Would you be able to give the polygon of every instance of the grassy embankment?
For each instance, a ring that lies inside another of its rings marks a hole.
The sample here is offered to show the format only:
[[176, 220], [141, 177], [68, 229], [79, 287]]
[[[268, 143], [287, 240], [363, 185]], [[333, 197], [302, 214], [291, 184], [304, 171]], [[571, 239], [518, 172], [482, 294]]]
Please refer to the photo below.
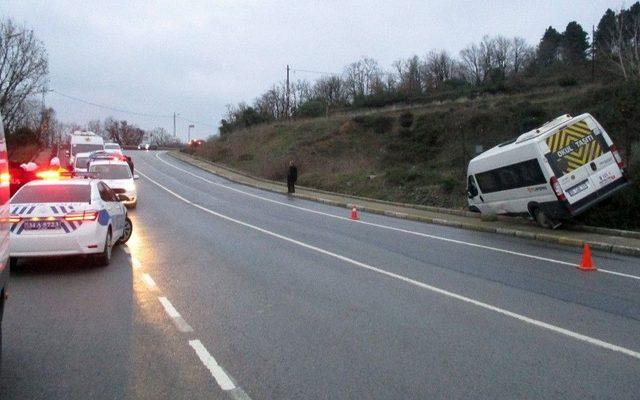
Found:
[[[590, 112], [601, 122], [622, 149], [633, 147], [630, 143], [639, 140], [636, 127], [625, 114], [640, 108], [634, 93], [629, 94], [628, 89], [594, 86], [559, 87], [523, 94], [489, 96], [475, 99], [461, 98], [453, 101], [435, 102], [400, 110], [389, 109], [261, 125], [233, 133], [221, 139], [211, 139], [198, 151], [201, 156], [268, 179], [283, 180], [289, 158], [297, 161], [300, 170], [299, 185], [387, 200], [460, 208], [465, 207], [465, 171], [468, 160], [473, 157], [476, 145], [481, 145], [485, 150], [562, 114]], [[637, 185], [613, 200], [584, 216], [583, 222], [623, 228], [640, 228], [640, 192]]]

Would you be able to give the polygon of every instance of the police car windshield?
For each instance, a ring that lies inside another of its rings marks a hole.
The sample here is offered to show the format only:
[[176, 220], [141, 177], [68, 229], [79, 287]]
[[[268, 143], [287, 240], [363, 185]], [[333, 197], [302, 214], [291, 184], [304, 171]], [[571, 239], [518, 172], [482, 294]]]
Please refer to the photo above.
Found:
[[72, 154], [76, 154], [80, 153], [91, 152], [100, 150], [104, 150], [104, 146], [99, 144], [74, 144], [72, 147]]
[[48, 185], [26, 186], [17, 192], [11, 200], [12, 204], [25, 203], [86, 203], [90, 202], [90, 197], [91, 189], [89, 185], [84, 185], [56, 184], [54, 185]]
[[92, 165], [88, 171], [97, 173], [97, 177], [100, 179], [131, 179], [131, 173], [130, 169], [128, 165], [114, 164], [107, 164], [103, 165]]

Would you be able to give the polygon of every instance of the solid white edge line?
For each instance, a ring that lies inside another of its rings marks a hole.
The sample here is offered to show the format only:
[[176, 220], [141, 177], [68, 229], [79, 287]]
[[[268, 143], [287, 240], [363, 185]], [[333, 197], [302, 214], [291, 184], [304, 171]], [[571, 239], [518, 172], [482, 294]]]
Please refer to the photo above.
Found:
[[[352, 220], [348, 218], [286, 203], [250, 193], [213, 181], [174, 165], [166, 161], [159, 157], [160, 153], [156, 153], [156, 158], [163, 163], [208, 183], [242, 194], [265, 201], [300, 210], [325, 216], [333, 218], [380, 228], [442, 241], [479, 248], [532, 259], [553, 263], [575, 267], [578, 263], [574, 263], [518, 252], [464, 241], [433, 235], [423, 233], [359, 220]], [[622, 273], [598, 268], [598, 271], [610, 274], [633, 279], [640, 280], [640, 276]]]
[[227, 374], [219, 365], [215, 359], [207, 350], [199, 340], [195, 339], [196, 340], [189, 340], [189, 344], [195, 351], [201, 361], [210, 372], [222, 390], [227, 391], [235, 389], [236, 387], [232, 380]]
[[[246, 227], [297, 245], [340, 260], [345, 262], [410, 284], [442, 295], [486, 309], [553, 332], [606, 349], [624, 354], [640, 360], [640, 353], [627, 348], [610, 343], [560, 327], [513, 312], [452, 292], [394, 273], [360, 262], [355, 260], [273, 232], [227, 216], [208, 209], [190, 201], [186, 200], [187, 203], [208, 213], [223, 219]], [[185, 199], [140, 171], [139, 173], [145, 178], [159, 187], [178, 198]]]

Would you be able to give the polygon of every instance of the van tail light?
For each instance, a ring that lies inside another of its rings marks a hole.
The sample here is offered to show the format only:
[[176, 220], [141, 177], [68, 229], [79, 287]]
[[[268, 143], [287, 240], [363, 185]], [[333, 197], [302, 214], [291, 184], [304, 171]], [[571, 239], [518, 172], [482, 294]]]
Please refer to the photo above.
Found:
[[620, 169], [624, 169], [625, 166], [622, 158], [620, 154], [615, 145], [611, 145], [610, 148], [610, 150], [614, 158]]
[[21, 221], [23, 219], [19, 216], [11, 215], [8, 220], [9, 223], [17, 223]]
[[559, 182], [555, 176], [550, 177], [550, 184], [556, 196], [559, 200], [564, 201], [566, 200], [566, 197], [561, 187]]
[[97, 219], [98, 213], [96, 210], [86, 210], [83, 212], [74, 212], [66, 214], [64, 218], [67, 221], [94, 221]]

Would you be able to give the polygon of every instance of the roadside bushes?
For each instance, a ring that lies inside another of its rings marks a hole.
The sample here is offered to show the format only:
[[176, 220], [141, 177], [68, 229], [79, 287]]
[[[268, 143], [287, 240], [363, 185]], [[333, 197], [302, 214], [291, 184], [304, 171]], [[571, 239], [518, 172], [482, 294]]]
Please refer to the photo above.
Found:
[[394, 118], [390, 116], [383, 114], [374, 114], [372, 115], [363, 115], [354, 117], [353, 121], [365, 128], [373, 131], [379, 134], [385, 133], [391, 131], [394, 123]]

